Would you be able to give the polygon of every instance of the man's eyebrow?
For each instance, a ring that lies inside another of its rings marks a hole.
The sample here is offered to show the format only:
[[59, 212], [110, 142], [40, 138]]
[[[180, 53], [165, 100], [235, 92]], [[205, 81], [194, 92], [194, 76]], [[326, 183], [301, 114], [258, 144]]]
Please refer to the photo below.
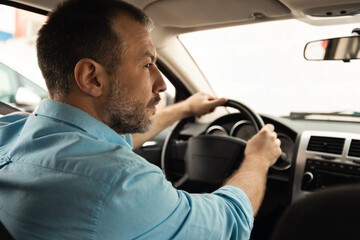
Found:
[[149, 51], [147, 51], [144, 55], [144, 57], [150, 57], [153, 62], [156, 62], [157, 60], [157, 56], [156, 56], [152, 53]]

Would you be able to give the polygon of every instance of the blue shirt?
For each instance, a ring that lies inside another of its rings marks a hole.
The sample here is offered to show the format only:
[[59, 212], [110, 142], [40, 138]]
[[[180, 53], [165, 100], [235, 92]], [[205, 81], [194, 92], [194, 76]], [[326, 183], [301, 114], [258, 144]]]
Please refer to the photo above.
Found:
[[17, 239], [102, 239], [106, 240], [117, 239], [248, 239], [253, 225], [253, 214], [250, 202], [242, 190], [233, 186], [225, 186], [210, 194], [191, 194], [175, 189], [165, 178], [161, 170], [132, 151], [132, 143], [130, 135], [121, 136], [104, 124], [82, 111], [68, 105], [50, 100], [44, 100], [34, 114], [17, 113], [0, 118], [0, 219], [12, 235]]

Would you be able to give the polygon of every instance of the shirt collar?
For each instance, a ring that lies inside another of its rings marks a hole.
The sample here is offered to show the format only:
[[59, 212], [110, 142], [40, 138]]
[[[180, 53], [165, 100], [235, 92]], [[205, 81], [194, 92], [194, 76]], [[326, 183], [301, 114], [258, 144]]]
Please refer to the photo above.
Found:
[[75, 107], [59, 102], [48, 99], [44, 99], [41, 103], [37, 109], [34, 114], [36, 115], [40, 115], [60, 121], [73, 125], [90, 134], [100, 139], [110, 142], [122, 145], [132, 150], [132, 143], [130, 135], [120, 135], [114, 131], [109, 127], [105, 124], [99, 121], [87, 113]]

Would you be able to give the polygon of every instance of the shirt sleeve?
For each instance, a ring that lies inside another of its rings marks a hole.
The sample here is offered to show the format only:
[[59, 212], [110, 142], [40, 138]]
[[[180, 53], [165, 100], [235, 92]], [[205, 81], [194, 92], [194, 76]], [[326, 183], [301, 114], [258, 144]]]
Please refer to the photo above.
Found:
[[159, 168], [146, 162], [139, 164], [138, 162], [119, 170], [104, 204], [100, 218], [98, 235], [99, 239], [215, 239], [249, 239], [253, 223], [253, 211], [249, 200], [243, 191], [234, 186], [225, 186], [210, 194], [190, 194], [186, 192], [177, 190], [167, 181]]

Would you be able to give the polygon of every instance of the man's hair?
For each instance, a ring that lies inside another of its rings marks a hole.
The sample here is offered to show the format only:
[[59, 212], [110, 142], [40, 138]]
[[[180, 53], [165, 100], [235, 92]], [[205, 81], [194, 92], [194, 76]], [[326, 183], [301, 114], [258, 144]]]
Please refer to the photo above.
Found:
[[151, 20], [139, 9], [125, 2], [116, 0], [70, 0], [61, 4], [50, 14], [46, 24], [43, 25], [38, 34], [37, 45], [37, 49], [38, 63], [48, 88], [51, 97], [55, 96], [60, 99], [65, 98], [70, 91], [71, 86], [74, 82], [74, 69], [78, 61], [83, 58], [89, 58], [104, 66], [110, 74], [116, 70], [122, 54], [125, 50], [125, 43], [114, 27], [115, 20], [121, 20], [121, 15], [127, 16], [140, 23], [150, 30], [153, 24]]

